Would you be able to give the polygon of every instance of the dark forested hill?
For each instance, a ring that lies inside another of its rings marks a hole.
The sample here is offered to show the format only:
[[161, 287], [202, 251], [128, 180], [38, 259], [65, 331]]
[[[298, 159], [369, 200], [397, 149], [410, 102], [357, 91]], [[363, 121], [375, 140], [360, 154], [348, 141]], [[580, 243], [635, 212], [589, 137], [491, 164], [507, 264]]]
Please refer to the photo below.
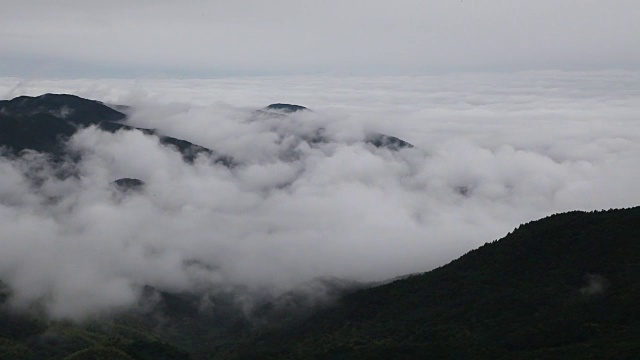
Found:
[[236, 358], [367, 359], [469, 359], [473, 358], [536, 359], [636, 359], [640, 354], [640, 208], [589, 213], [573, 212], [556, 215], [521, 226], [503, 239], [489, 243], [438, 269], [378, 287], [359, 291], [346, 296], [334, 307], [318, 312], [310, 319], [296, 326], [258, 336], [246, 344]]
[[[65, 140], [72, 136], [79, 128], [90, 126], [98, 126], [103, 130], [111, 132], [131, 130], [140, 130], [149, 135], [157, 135], [162, 144], [173, 147], [181, 152], [185, 161], [192, 161], [200, 153], [214, 154], [211, 150], [191, 143], [187, 141], [157, 134], [151, 130], [135, 128], [122, 122], [126, 120], [126, 115], [98, 101], [86, 99], [71, 94], [45, 94], [36, 97], [22, 96], [9, 100], [0, 100], [0, 146], [5, 148], [12, 152], [17, 153], [27, 149], [50, 154], [55, 158], [65, 156]], [[226, 156], [218, 156], [216, 161], [229, 166], [233, 164], [233, 160]]]
[[[348, 292], [332, 306], [302, 311], [298, 306], [288, 317], [280, 308], [273, 317], [260, 308], [260, 322], [220, 298], [212, 312], [201, 312], [190, 295], [163, 294], [163, 306], [146, 315], [124, 315], [108, 320], [98, 320], [82, 325], [46, 321], [35, 316], [14, 314], [0, 306], [0, 358], [15, 359], [82, 359], [86, 358], [161, 359], [370, 359], [637, 359], [640, 353], [640, 207], [629, 209], [587, 213], [573, 212], [555, 215], [521, 226], [503, 239], [489, 243], [440, 268], [377, 287]], [[0, 291], [0, 305], [6, 297], [7, 289]]]
[[125, 115], [97, 101], [84, 99], [73, 95], [61, 94], [45, 94], [37, 97], [22, 96], [9, 100], [0, 100], [0, 146], [4, 146], [16, 152], [29, 149], [41, 152], [58, 153], [62, 151], [61, 140], [70, 137], [81, 126], [98, 125], [103, 122], [115, 122], [125, 119]]

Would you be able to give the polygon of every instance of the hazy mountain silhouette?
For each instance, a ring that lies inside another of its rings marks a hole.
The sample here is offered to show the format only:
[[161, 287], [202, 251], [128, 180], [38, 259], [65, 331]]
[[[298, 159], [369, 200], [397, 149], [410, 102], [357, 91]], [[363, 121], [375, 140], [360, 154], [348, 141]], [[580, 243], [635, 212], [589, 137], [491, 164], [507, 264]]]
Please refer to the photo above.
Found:
[[[199, 154], [203, 153], [215, 158], [216, 162], [229, 166], [237, 165], [234, 159], [226, 155], [216, 153], [212, 150], [185, 140], [158, 134], [154, 130], [137, 128], [126, 124], [126, 114], [117, 110], [127, 110], [128, 106], [116, 105], [108, 106], [99, 101], [91, 100], [68, 94], [46, 94], [35, 97], [22, 96], [9, 100], [0, 100], [0, 146], [16, 154], [28, 149], [51, 154], [55, 159], [65, 155], [64, 142], [79, 129], [88, 126], [97, 126], [106, 131], [113, 132], [124, 130], [139, 130], [149, 135], [158, 136], [162, 144], [174, 147], [181, 152], [185, 161], [192, 162]], [[409, 143], [392, 136], [372, 132], [363, 140], [377, 147], [383, 147], [396, 150], [413, 146]], [[272, 116], [284, 116], [297, 112], [310, 110], [304, 106], [279, 103], [269, 105], [258, 112]], [[301, 140], [316, 143], [330, 141], [324, 136], [323, 129], [319, 128], [312, 134], [301, 136]]]
[[286, 113], [292, 113], [300, 111], [308, 111], [309, 109], [303, 106], [299, 105], [292, 104], [278, 103], [274, 103], [276, 104], [271, 104], [266, 107], [265, 110], [270, 111], [280, 111]]
[[205, 153], [216, 157], [217, 161], [229, 166], [233, 165], [233, 159], [227, 156], [214, 154], [212, 150], [181, 139], [156, 134], [153, 130], [135, 128], [124, 123], [126, 115], [98, 101], [85, 99], [74, 95], [64, 94], [45, 94], [37, 97], [22, 96], [9, 100], [0, 100], [0, 147], [4, 147], [15, 153], [28, 149], [50, 154], [57, 158], [65, 154], [64, 141], [70, 137], [80, 128], [95, 125], [106, 131], [113, 132], [124, 130], [139, 130], [149, 135], [155, 135], [159, 137], [161, 143], [175, 148], [181, 152], [185, 161], [193, 161], [198, 154]]
[[[386, 148], [393, 151], [397, 151], [406, 148], [413, 148], [413, 145], [403, 140], [396, 137], [374, 132], [369, 132], [362, 141], [373, 145], [378, 148]], [[257, 111], [258, 115], [265, 115], [269, 117], [285, 117], [291, 114], [306, 111], [313, 111], [304, 106], [293, 104], [279, 103], [275, 103]], [[318, 127], [312, 132], [301, 136], [301, 139], [310, 143], [310, 144], [325, 143], [329, 142], [332, 140], [326, 136], [325, 129], [321, 127]]]

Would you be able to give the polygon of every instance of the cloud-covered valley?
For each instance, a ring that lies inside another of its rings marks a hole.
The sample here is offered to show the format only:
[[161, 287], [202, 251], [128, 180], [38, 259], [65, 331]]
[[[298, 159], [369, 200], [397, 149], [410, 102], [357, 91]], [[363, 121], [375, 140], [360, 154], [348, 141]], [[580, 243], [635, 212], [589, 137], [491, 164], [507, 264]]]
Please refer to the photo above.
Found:
[[[334, 277], [359, 281], [378, 281], [439, 266], [486, 242], [503, 236], [521, 223], [562, 211], [635, 206], [640, 202], [640, 74], [633, 72], [529, 72], [508, 74], [457, 74], [436, 76], [359, 78], [301, 77], [194, 80], [38, 80], [0, 79], [0, 93], [5, 98], [46, 93], [71, 93], [113, 104], [129, 105], [127, 125], [153, 130], [212, 149], [214, 154], [201, 153], [190, 163], [174, 148], [161, 144], [157, 137], [137, 130], [108, 132], [94, 126], [81, 129], [66, 142], [66, 149], [80, 159], [52, 162], [45, 155], [32, 152], [0, 157], [0, 277], [12, 290], [11, 302], [18, 308], [39, 303], [54, 317], [73, 318], [130, 308], [138, 303], [145, 285], [167, 292], [199, 292], [215, 289], [244, 288], [249, 293], [279, 294], [316, 277]], [[402, 138], [415, 146], [396, 149], [377, 147], [364, 140], [374, 132]], [[285, 114], [255, 111], [275, 102], [301, 104], [313, 110]], [[130, 177], [145, 182], [140, 189], [121, 190], [113, 181]], [[234, 167], [216, 161], [216, 153], [234, 158]]]

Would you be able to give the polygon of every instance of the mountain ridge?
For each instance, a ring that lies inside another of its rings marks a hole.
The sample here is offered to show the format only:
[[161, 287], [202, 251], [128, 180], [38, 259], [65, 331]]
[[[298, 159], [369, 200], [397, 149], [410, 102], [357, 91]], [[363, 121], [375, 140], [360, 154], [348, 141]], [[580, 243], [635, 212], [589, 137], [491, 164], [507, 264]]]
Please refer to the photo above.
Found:
[[[79, 356], [85, 353], [115, 353], [119, 351], [138, 359], [169, 359], [173, 358], [216, 359], [401, 359], [409, 358], [448, 359], [474, 358], [479, 359], [635, 359], [640, 352], [640, 315], [637, 304], [640, 300], [640, 207], [592, 212], [574, 211], [550, 216], [521, 225], [502, 239], [488, 242], [439, 268], [381, 285], [342, 292], [333, 304], [293, 309], [289, 316], [282, 307], [263, 306], [258, 309], [259, 322], [251, 321], [235, 306], [232, 298], [215, 300], [221, 308], [204, 310], [195, 296], [174, 294], [162, 295], [163, 303], [160, 328], [155, 312], [95, 321], [85, 325], [68, 323], [44, 322], [36, 317], [14, 315], [0, 303], [0, 354], [6, 358], [26, 358], [14, 354], [31, 354], [34, 359], [48, 358], [46, 354], [63, 354]], [[56, 334], [57, 342], [39, 345], [29, 350], [30, 345], [46, 333]]]
[[10, 149], [15, 153], [19, 153], [24, 150], [31, 150], [52, 154], [56, 159], [65, 155], [64, 141], [72, 136], [81, 127], [95, 126], [105, 131], [111, 132], [136, 130], [152, 136], [157, 136], [161, 144], [174, 147], [183, 155], [183, 159], [188, 162], [193, 162], [199, 153], [204, 153], [214, 157], [215, 161], [227, 166], [232, 166], [236, 163], [231, 157], [216, 153], [211, 150], [184, 140], [158, 134], [153, 130], [139, 128], [126, 124], [127, 115], [99, 101], [86, 99], [75, 95], [67, 94], [53, 94], [49, 93], [35, 97], [25, 96], [20, 96], [10, 100], [0, 100], [0, 145]]
[[502, 239], [490, 242], [437, 269], [380, 286], [356, 291], [343, 297], [337, 306], [318, 312], [306, 321], [292, 328], [261, 335], [246, 344], [238, 357], [273, 358], [318, 358], [331, 359], [356, 358], [379, 359], [406, 358], [523, 358], [592, 358], [633, 358], [640, 353], [640, 315], [636, 304], [640, 301], [640, 274], [637, 260], [640, 256], [640, 207], [599, 212], [572, 212], [555, 215], [523, 225]]
[[[81, 127], [96, 126], [105, 131], [111, 132], [136, 130], [141, 131], [147, 135], [157, 136], [161, 144], [175, 148], [180, 152], [186, 162], [192, 163], [199, 154], [204, 154], [213, 158], [215, 162], [228, 167], [238, 166], [238, 162], [230, 156], [185, 140], [158, 133], [154, 130], [135, 127], [126, 123], [127, 115], [119, 110], [131, 110], [127, 105], [107, 105], [100, 101], [87, 99], [71, 94], [56, 94], [49, 93], [37, 96], [19, 96], [9, 100], [0, 100], [0, 147], [5, 147], [17, 154], [24, 150], [31, 150], [52, 154], [56, 159], [65, 155], [64, 140], [68, 139]], [[385, 148], [396, 151], [414, 146], [405, 141], [393, 136], [373, 132], [366, 135], [361, 141], [371, 144], [377, 148]], [[258, 111], [261, 115], [269, 117], [284, 117], [300, 112], [312, 110], [300, 105], [281, 103], [273, 103]], [[313, 133], [300, 136], [300, 140], [315, 144], [329, 141], [324, 134], [324, 128], [318, 128]]]

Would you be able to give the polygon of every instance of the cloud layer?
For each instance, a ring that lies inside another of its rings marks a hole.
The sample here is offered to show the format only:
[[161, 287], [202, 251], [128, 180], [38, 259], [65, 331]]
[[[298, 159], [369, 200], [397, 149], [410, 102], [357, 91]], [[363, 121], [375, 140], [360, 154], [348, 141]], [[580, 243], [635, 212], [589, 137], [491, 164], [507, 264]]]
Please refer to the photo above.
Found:
[[[69, 148], [82, 155], [82, 162], [65, 165], [78, 176], [61, 178], [40, 154], [27, 154], [18, 159], [0, 158], [0, 221], [1, 233], [0, 277], [12, 287], [14, 305], [42, 303], [53, 316], [75, 318], [134, 306], [144, 284], [166, 291], [199, 291], [204, 289], [238, 287], [277, 294], [321, 275], [373, 282], [438, 266], [485, 242], [501, 237], [521, 223], [560, 211], [635, 206], [640, 202], [640, 124], [640, 74], [630, 72], [566, 73], [540, 72], [503, 75], [470, 74], [429, 77], [341, 78], [253, 78], [220, 80], [60, 81], [23, 82], [7, 78], [0, 80], [0, 92], [8, 97], [47, 92], [65, 92], [134, 106], [128, 122], [193, 142], [235, 157], [242, 165], [229, 169], [202, 156], [187, 165], [178, 153], [141, 132], [106, 133], [95, 128], [85, 128], [68, 141]], [[401, 137], [417, 147], [394, 152], [358, 141], [370, 130]], [[254, 110], [273, 102], [299, 103], [315, 110], [288, 116], [256, 115]], [[125, 176], [146, 182], [142, 191], [121, 192], [112, 182]], [[299, 139], [321, 127], [332, 141], [313, 145]]]

